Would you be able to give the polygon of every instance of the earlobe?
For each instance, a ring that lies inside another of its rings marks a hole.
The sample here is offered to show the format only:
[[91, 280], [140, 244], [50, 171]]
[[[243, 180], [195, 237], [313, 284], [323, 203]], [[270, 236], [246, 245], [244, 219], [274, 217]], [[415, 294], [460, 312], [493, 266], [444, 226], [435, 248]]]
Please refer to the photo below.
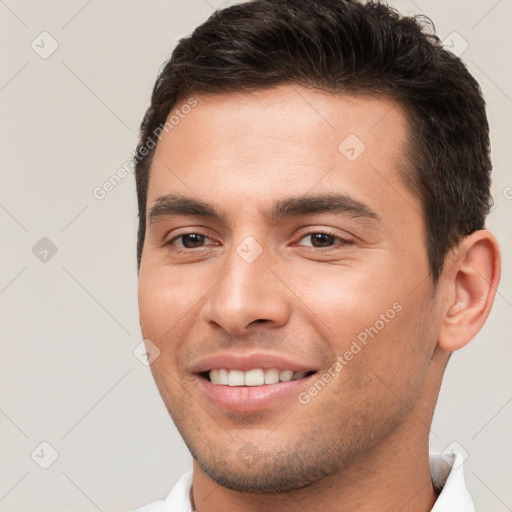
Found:
[[445, 268], [443, 272], [444, 285], [447, 290], [440, 330], [438, 343], [441, 348], [451, 352], [462, 348], [474, 338], [486, 321], [493, 303], [500, 276], [500, 257], [498, 244], [494, 236], [488, 230], [479, 230], [465, 237], [459, 244], [456, 258], [445, 261]]

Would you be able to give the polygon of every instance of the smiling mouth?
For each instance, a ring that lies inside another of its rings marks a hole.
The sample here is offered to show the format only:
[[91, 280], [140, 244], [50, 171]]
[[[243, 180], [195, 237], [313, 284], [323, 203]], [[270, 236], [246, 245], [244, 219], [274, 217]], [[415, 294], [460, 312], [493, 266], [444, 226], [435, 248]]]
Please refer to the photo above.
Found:
[[213, 384], [225, 386], [237, 387], [248, 387], [269, 385], [301, 379], [313, 375], [316, 371], [300, 372], [295, 372], [291, 370], [283, 370], [276, 368], [267, 368], [269, 369], [256, 368], [246, 371], [222, 368], [209, 370], [200, 375], [205, 378]]

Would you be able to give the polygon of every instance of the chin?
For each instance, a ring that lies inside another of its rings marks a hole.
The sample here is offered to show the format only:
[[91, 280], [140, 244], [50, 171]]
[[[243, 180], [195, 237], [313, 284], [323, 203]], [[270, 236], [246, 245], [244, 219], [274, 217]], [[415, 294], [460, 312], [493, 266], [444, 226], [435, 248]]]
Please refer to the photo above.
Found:
[[331, 455], [326, 461], [324, 457], [312, 458], [312, 454], [291, 451], [271, 454], [263, 454], [259, 457], [247, 460], [245, 465], [239, 456], [241, 449], [236, 452], [225, 450], [219, 450], [214, 454], [210, 452], [205, 458], [193, 452], [189, 447], [193, 457], [205, 475], [217, 484], [225, 488], [240, 492], [260, 494], [287, 493], [305, 488], [343, 469], [345, 465], [339, 457], [333, 460]]

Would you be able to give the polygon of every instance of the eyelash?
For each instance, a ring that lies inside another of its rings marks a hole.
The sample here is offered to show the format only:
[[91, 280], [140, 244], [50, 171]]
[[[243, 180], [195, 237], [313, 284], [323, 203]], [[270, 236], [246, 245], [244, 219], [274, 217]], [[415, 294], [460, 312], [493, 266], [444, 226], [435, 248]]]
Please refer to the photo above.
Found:
[[[196, 249], [203, 249], [204, 246], [193, 248], [188, 248], [178, 247], [174, 246], [174, 242], [185, 236], [191, 235], [193, 234], [202, 236], [208, 239], [210, 238], [200, 232], [192, 231], [191, 232], [183, 233], [172, 238], [172, 239], [164, 244], [169, 247], [174, 251], [183, 253], [184, 252], [190, 252]], [[353, 244], [354, 242], [350, 240], [345, 239], [334, 233], [328, 230], [321, 231], [315, 231], [309, 232], [303, 235], [299, 240], [301, 240], [309, 236], [310, 237], [315, 234], [320, 234], [329, 236], [338, 241], [338, 245], [344, 246]], [[324, 251], [331, 249], [335, 249], [337, 245], [332, 245], [334, 246], [322, 247], [306, 246], [314, 249]]]

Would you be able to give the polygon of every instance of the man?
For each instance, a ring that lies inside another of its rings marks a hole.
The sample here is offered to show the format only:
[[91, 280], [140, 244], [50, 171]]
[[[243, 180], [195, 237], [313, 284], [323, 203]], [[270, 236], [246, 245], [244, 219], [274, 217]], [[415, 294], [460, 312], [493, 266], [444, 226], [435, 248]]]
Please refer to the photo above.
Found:
[[491, 204], [488, 126], [480, 88], [459, 59], [446, 51], [420, 20], [403, 17], [384, 5], [338, 0], [257, 0], [217, 11], [188, 37], [181, 40], [157, 80], [135, 157], [140, 220], [138, 246], [140, 322], [149, 353], [160, 351], [150, 368], [165, 404], [194, 459], [193, 472], [182, 477], [165, 500], [143, 507], [140, 511], [370, 511], [471, 511], [473, 505], [464, 483], [460, 454], [428, 454], [428, 434], [444, 370], [451, 353], [467, 344], [480, 330], [491, 308], [500, 274], [499, 250], [495, 238], [483, 225]]

